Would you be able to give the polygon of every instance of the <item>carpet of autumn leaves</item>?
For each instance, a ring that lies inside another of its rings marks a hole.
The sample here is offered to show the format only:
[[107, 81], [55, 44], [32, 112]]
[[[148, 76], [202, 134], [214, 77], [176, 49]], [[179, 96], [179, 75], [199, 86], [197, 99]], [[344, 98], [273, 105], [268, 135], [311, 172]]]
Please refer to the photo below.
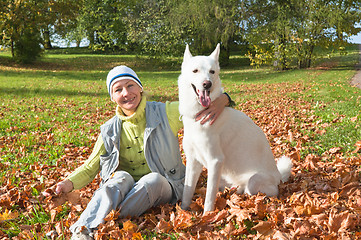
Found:
[[[352, 155], [342, 153], [339, 148], [332, 148], [320, 155], [302, 154], [312, 141], [312, 135], [305, 135], [306, 129], [316, 134], [324, 134], [325, 125], [313, 114], [312, 101], [288, 97], [293, 93], [301, 94], [308, 86], [303, 83], [275, 83], [266, 86], [273, 91], [266, 91], [263, 85], [251, 84], [235, 84], [232, 91], [244, 94], [258, 94], [259, 98], [240, 103], [235, 107], [250, 116], [264, 131], [269, 140], [275, 156], [287, 155], [291, 157], [294, 165], [290, 179], [279, 186], [280, 193], [278, 197], [267, 197], [261, 194], [254, 196], [236, 194], [234, 189], [228, 189], [217, 194], [216, 210], [203, 216], [202, 212], [206, 186], [206, 170], [204, 170], [199, 181], [190, 211], [184, 211], [178, 205], [163, 205], [151, 209], [140, 217], [117, 219], [118, 213], [114, 211], [109, 214], [106, 220], [95, 233], [95, 239], [253, 239], [361, 239], [361, 189], [360, 185], [361, 141], [357, 142]], [[34, 225], [20, 225], [21, 232], [11, 239], [46, 239], [45, 233], [52, 239], [67, 239], [71, 236], [68, 228], [74, 223], [89, 201], [100, 180], [98, 176], [90, 185], [81, 190], [59, 196], [45, 197], [41, 195], [33, 196], [34, 189], [40, 192], [49, 187], [68, 174], [71, 166], [80, 161], [84, 161], [91, 152], [91, 146], [81, 147], [66, 144], [64, 154], [54, 167], [35, 163], [26, 171], [11, 170], [6, 173], [6, 180], [0, 189], [0, 205], [6, 209], [0, 216], [0, 225], [5, 226], [8, 221], [15, 221], [21, 215], [32, 216], [34, 207], [39, 205], [50, 214], [50, 220], [46, 223], [38, 223]], [[9, 137], [0, 139], [0, 146], [10, 146], [13, 140]], [[51, 132], [41, 132], [43, 141], [52, 141], [53, 137]], [[0, 171], [7, 171], [11, 163], [0, 163]], [[5, 232], [0, 232], [0, 239], [9, 239]], [[22, 180], [18, 183], [13, 185], [12, 176]], [[40, 176], [47, 176], [48, 181], [39, 181]], [[98, 119], [106, 119], [110, 117], [99, 114]], [[181, 148], [182, 131], [179, 135]]]

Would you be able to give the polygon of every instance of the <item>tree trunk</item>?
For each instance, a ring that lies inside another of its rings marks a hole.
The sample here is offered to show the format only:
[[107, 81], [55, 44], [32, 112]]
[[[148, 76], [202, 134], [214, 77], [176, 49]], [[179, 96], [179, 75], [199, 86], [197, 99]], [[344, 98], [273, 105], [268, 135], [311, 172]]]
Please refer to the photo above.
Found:
[[11, 40], [11, 52], [13, 59], [14, 57], [14, 42], [12, 38]]
[[229, 44], [226, 46], [222, 46], [221, 44], [221, 49], [219, 59], [221, 67], [228, 66], [229, 64], [230, 52], [230, 48]]
[[[298, 63], [298, 69], [307, 68], [311, 67], [312, 57], [314, 48], [314, 44], [311, 43], [309, 46], [308, 44], [302, 47], [306, 48], [305, 49], [304, 54], [300, 55], [299, 54]], [[301, 49], [298, 51], [302, 52]]]
[[273, 65], [276, 70], [286, 70], [287, 66], [285, 50], [285, 48], [282, 44], [282, 47], [276, 46], [276, 49], [279, 49], [274, 52], [275, 60], [273, 61]]
[[311, 59], [307, 57], [304, 58], [298, 61], [298, 68], [300, 69], [309, 68], [311, 65]]
[[50, 39], [50, 31], [47, 29], [43, 31], [43, 45], [45, 49], [52, 49], [52, 45]]
[[89, 48], [93, 48], [93, 47], [95, 43], [95, 38], [94, 34], [95, 35], [94, 31], [90, 31], [87, 35], [87, 39], [89, 40]]
[[287, 69], [286, 48], [286, 37], [282, 34], [278, 36], [277, 35], [277, 39], [275, 42], [275, 50], [274, 55], [275, 61], [274, 59], [273, 66], [274, 66], [276, 70], [285, 70]]

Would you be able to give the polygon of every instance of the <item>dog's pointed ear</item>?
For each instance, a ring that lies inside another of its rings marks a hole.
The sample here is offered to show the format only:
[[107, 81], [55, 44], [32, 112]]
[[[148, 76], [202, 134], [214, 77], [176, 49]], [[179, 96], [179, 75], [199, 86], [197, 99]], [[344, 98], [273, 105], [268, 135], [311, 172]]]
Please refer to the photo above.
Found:
[[187, 43], [186, 48], [184, 54], [183, 62], [184, 61], [185, 61], [191, 58], [192, 56], [192, 55], [189, 49], [189, 45]]
[[220, 43], [218, 43], [215, 49], [211, 54], [210, 57], [214, 58], [214, 59], [218, 60], [220, 51]]

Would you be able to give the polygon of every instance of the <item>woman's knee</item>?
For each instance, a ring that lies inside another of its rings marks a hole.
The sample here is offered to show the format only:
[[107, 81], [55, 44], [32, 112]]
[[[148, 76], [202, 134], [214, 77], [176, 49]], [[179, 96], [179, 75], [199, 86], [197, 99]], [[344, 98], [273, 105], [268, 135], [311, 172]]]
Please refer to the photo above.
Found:
[[151, 203], [157, 205], [158, 203], [162, 203], [170, 201], [173, 192], [170, 184], [166, 178], [158, 173], [151, 173], [146, 175], [139, 180], [136, 185], [139, 187], [144, 187], [146, 190], [148, 194], [149, 199]]
[[134, 185], [134, 180], [133, 178], [128, 172], [124, 171], [115, 171], [111, 176], [109, 179], [114, 179], [123, 180], [131, 182], [133, 182]]
[[124, 191], [126, 192], [130, 190], [133, 186], [135, 182], [133, 178], [128, 172], [122, 171], [115, 171], [111, 176], [104, 184], [102, 187], [107, 187], [105, 186], [111, 187], [115, 187], [122, 191], [123, 193]]
[[167, 179], [158, 173], [152, 172], [142, 177], [138, 182], [138, 184], [156, 185], [167, 183], [168, 183]]

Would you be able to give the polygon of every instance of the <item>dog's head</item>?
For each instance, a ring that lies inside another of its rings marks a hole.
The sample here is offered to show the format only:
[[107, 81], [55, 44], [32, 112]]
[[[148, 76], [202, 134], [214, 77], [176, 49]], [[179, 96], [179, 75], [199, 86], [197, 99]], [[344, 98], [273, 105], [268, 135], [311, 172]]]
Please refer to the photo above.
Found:
[[219, 65], [219, 60], [220, 44], [218, 44], [214, 51], [208, 56], [194, 56], [194, 58], [190, 52], [188, 44], [185, 50], [184, 57], [182, 65], [182, 79], [180, 84], [185, 85], [192, 88], [194, 92], [193, 94], [197, 97], [199, 103], [204, 107], [209, 107], [212, 100], [213, 100], [221, 94], [221, 85], [219, 77], [220, 68]]

